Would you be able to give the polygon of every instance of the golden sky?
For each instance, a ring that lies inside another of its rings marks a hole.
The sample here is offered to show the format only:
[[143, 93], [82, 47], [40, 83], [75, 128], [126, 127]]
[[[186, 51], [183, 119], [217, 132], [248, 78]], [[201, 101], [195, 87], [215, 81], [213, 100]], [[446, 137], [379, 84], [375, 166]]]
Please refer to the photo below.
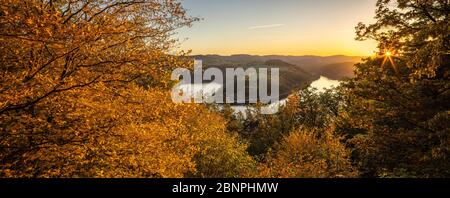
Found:
[[354, 28], [358, 22], [368, 23], [373, 21], [376, 0], [244, 0], [184, 0], [183, 4], [189, 15], [202, 18], [199, 22], [194, 23], [193, 27], [181, 29], [177, 35], [181, 42], [179, 49], [184, 50], [193, 49], [192, 54], [218, 54], [222, 55], [239, 54], [268, 55], [319, 55], [323, 56], [334, 55], [347, 55], [364, 56], [372, 54], [377, 49], [374, 41], [356, 41]]

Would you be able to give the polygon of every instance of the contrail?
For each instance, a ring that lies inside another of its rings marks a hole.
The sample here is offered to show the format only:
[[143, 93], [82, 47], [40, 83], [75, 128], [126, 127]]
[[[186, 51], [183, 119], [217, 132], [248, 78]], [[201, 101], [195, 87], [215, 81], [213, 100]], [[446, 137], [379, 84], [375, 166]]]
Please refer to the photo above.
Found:
[[267, 24], [269, 25], [254, 26], [249, 27], [248, 29], [252, 30], [254, 29], [258, 29], [271, 28], [280, 27], [286, 25], [284, 24]]

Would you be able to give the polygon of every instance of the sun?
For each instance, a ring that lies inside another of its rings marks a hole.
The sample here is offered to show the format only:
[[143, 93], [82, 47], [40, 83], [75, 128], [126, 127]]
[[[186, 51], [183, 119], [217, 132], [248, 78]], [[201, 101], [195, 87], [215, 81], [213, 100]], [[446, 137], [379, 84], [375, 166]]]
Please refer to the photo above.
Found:
[[386, 63], [389, 62], [390, 64], [397, 74], [399, 73], [397, 66], [394, 61], [393, 58], [394, 57], [395, 57], [392, 52], [388, 51], [387, 50], [384, 54], [384, 59], [381, 66], [383, 70], [384, 68]]

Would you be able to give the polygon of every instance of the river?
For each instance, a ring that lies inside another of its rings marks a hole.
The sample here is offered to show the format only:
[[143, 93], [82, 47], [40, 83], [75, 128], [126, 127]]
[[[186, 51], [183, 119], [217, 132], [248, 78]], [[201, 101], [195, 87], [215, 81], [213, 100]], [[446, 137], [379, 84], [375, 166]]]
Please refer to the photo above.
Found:
[[[185, 92], [189, 92], [193, 93], [193, 97], [194, 95], [203, 94], [210, 94], [222, 88], [222, 85], [217, 83], [208, 83], [206, 84], [182, 84], [178, 86], [178, 89], [182, 90]], [[323, 76], [319, 76], [321, 77], [315, 81], [312, 82], [310, 86], [317, 89], [317, 91], [321, 92], [325, 89], [326, 89], [339, 86], [340, 82], [341, 81], [335, 80], [333, 80]], [[232, 109], [236, 112], [234, 113], [239, 113], [240, 111], [244, 116], [248, 107], [240, 105], [241, 106], [232, 106]], [[286, 99], [283, 99], [270, 105], [270, 107], [276, 108], [278, 106], [283, 105], [286, 103]]]

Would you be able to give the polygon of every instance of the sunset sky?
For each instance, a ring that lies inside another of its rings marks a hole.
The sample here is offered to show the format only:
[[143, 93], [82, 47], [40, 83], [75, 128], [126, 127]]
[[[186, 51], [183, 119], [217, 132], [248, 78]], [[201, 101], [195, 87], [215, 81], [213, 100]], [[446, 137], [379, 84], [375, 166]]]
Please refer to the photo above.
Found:
[[369, 22], [373, 21], [376, 0], [184, 0], [183, 4], [191, 16], [199, 17], [204, 19], [195, 23], [193, 27], [181, 29], [177, 36], [182, 41], [180, 48], [184, 50], [193, 49], [192, 54], [218, 54], [222, 55], [239, 54], [267, 55], [271, 54], [280, 55], [360, 55], [364, 56], [372, 54], [376, 49], [375, 41], [354, 41], [355, 34], [354, 28], [358, 22]]

